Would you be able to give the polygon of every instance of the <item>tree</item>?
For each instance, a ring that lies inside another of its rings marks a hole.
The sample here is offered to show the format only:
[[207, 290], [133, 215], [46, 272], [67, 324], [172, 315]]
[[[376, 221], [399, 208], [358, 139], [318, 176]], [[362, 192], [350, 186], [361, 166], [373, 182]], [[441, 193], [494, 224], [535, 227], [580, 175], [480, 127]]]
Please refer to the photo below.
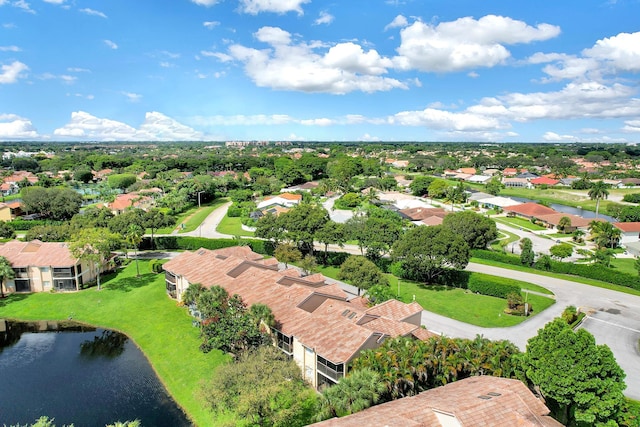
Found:
[[538, 258], [535, 263], [535, 267], [542, 270], [548, 271], [550, 270], [552, 265], [552, 261], [550, 256], [546, 254], [540, 254]]
[[317, 415], [318, 421], [336, 417], [340, 417], [352, 414], [368, 408], [378, 403], [386, 389], [385, 383], [381, 381], [380, 375], [376, 372], [368, 368], [362, 368], [351, 372], [350, 374], [342, 378], [336, 385], [326, 388], [322, 393], [320, 400], [320, 408]]
[[602, 181], [595, 181], [592, 185], [588, 191], [588, 195], [591, 200], [596, 200], [596, 210], [595, 217], [598, 217], [599, 206], [601, 198], [608, 198], [609, 193], [607, 189], [609, 186]]
[[609, 222], [603, 221], [594, 221], [589, 224], [589, 229], [591, 234], [591, 238], [600, 249], [608, 248], [613, 249], [617, 246], [622, 235], [622, 231]]
[[448, 269], [464, 269], [468, 263], [470, 256], [469, 247], [463, 237], [442, 226], [426, 226], [410, 229], [392, 246], [392, 260], [401, 262], [402, 270], [407, 274], [407, 278], [431, 283]]
[[337, 276], [338, 279], [346, 281], [358, 288], [358, 296], [361, 289], [367, 290], [374, 286], [380, 285], [388, 287], [388, 280], [380, 270], [373, 262], [362, 256], [351, 255], [345, 260], [341, 266]]
[[527, 238], [520, 239], [520, 246], [521, 252], [520, 259], [521, 263], [527, 266], [533, 265], [534, 261], [535, 255], [533, 251], [533, 245], [531, 239]]
[[296, 427], [311, 424], [316, 411], [317, 397], [316, 392], [307, 386], [295, 361], [291, 360], [280, 350], [272, 346], [265, 346], [253, 352], [245, 354], [235, 363], [222, 365], [216, 369], [211, 378], [203, 387], [202, 394], [209, 405], [214, 411], [231, 410], [235, 416], [235, 423], [250, 421], [251, 425], [282, 427]]
[[83, 200], [81, 195], [73, 190], [68, 188], [47, 188], [36, 186], [25, 188], [21, 191], [22, 196], [23, 210], [31, 214], [38, 213], [45, 217], [57, 220], [68, 220], [78, 213], [82, 204]]
[[134, 249], [134, 255], [135, 257], [137, 277], [140, 276], [138, 260], [137, 251], [140, 244], [142, 240], [144, 234], [144, 230], [138, 225], [134, 224], [130, 224], [124, 237], [127, 244]]
[[79, 182], [86, 183], [90, 182], [94, 178], [93, 173], [91, 170], [91, 168], [85, 165], [80, 165], [74, 172], [73, 176], [74, 180]]
[[288, 268], [288, 264], [296, 262], [302, 260], [302, 255], [300, 251], [295, 247], [291, 245], [287, 244], [279, 244], [275, 249], [274, 255], [277, 260], [284, 263], [286, 268]]
[[277, 217], [277, 223], [286, 231], [285, 235], [286, 239], [296, 244], [303, 253], [312, 253], [315, 233], [319, 230], [330, 220], [328, 212], [321, 206], [308, 203], [301, 203], [293, 208], [289, 211]]
[[429, 185], [428, 190], [428, 196], [432, 198], [442, 198], [446, 196], [446, 193], [449, 186], [448, 186], [447, 182], [441, 179], [436, 179]]
[[573, 246], [568, 243], [561, 243], [554, 245], [549, 249], [551, 256], [552, 256], [561, 260], [570, 257], [573, 253]]
[[299, 264], [300, 267], [305, 275], [309, 275], [317, 271], [317, 267], [318, 267], [316, 260], [316, 259], [313, 255], [309, 254], [307, 254], [302, 259]]
[[285, 231], [283, 228], [281, 223], [276, 216], [268, 212], [266, 215], [262, 217], [257, 221], [256, 226], [255, 237], [261, 238], [273, 241], [277, 245], [284, 240], [284, 235]]
[[112, 174], [107, 177], [107, 181], [110, 187], [114, 189], [118, 189], [125, 190], [130, 186], [134, 184], [137, 180], [136, 174]]
[[12, 239], [16, 237], [16, 234], [14, 228], [6, 222], [4, 221], [0, 221], [0, 238], [8, 239]]
[[492, 196], [497, 196], [504, 187], [504, 186], [498, 176], [493, 176], [487, 183], [485, 187], [485, 191], [489, 194], [494, 195]]
[[445, 195], [447, 200], [451, 202], [451, 211], [453, 211], [456, 203], [465, 203], [467, 199], [467, 194], [463, 182], [459, 181], [457, 185], [453, 186], [447, 188]]
[[435, 178], [426, 176], [416, 176], [410, 184], [409, 187], [411, 190], [413, 195], [419, 197], [424, 196], [428, 194], [429, 187]]
[[336, 244], [342, 247], [346, 241], [344, 229], [344, 225], [330, 220], [321, 228], [316, 231], [314, 237], [315, 240], [325, 245], [325, 257], [328, 251], [328, 245], [332, 244]]
[[565, 425], [616, 425], [608, 423], [616, 418], [624, 402], [623, 391], [625, 387], [624, 380], [625, 374], [618, 365], [610, 349], [605, 345], [597, 345], [594, 336], [584, 329], [573, 330], [563, 319], [557, 318], [538, 331], [537, 335], [528, 341], [526, 353], [521, 357], [526, 378], [540, 390], [556, 419]]
[[467, 243], [471, 249], [485, 249], [489, 243], [497, 238], [498, 234], [495, 221], [480, 214], [470, 211], [462, 211], [444, 216], [442, 227], [449, 229], [455, 233], [461, 235]]
[[184, 304], [188, 306], [192, 304], [195, 304], [200, 296], [205, 290], [204, 286], [200, 283], [191, 283], [187, 288], [182, 294], [181, 299]]
[[571, 226], [571, 221], [570, 217], [564, 216], [560, 218], [560, 219], [557, 227], [560, 232], [564, 233], [568, 232], [567, 231]]
[[118, 244], [119, 236], [111, 232], [107, 229], [93, 228], [81, 230], [73, 236], [69, 248], [73, 256], [81, 260], [93, 264], [96, 271], [97, 290], [101, 290], [100, 274], [103, 264], [110, 256], [112, 248]]
[[640, 257], [635, 257], [634, 266], [634, 267], [640, 276]]
[[8, 259], [4, 256], [0, 256], [0, 299], [5, 297], [4, 291], [5, 281], [13, 279], [15, 276], [15, 272], [12, 267]]
[[144, 227], [151, 229], [151, 239], [155, 247], [154, 234], [159, 228], [170, 226], [175, 224], [175, 219], [171, 216], [155, 208], [151, 209], [144, 214]]

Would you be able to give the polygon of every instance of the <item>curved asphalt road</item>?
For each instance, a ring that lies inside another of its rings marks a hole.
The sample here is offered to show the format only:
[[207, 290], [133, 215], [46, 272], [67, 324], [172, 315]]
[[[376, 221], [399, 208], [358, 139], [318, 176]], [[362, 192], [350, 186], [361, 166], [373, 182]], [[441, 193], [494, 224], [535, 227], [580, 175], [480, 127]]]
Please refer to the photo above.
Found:
[[[555, 294], [557, 303], [516, 326], [505, 328], [484, 328], [457, 321], [425, 310], [422, 316], [422, 323], [430, 330], [447, 336], [473, 338], [479, 334], [490, 339], [508, 339], [524, 350], [528, 339], [536, 335], [538, 330], [554, 318], [560, 315], [566, 306], [572, 305], [589, 314], [580, 326], [592, 332], [598, 344], [607, 344], [613, 352], [619, 364], [625, 370], [627, 387], [625, 394], [629, 397], [640, 400], [640, 352], [638, 347], [640, 343], [640, 297], [560, 279], [474, 263], [469, 263], [467, 270], [520, 280], [545, 287]], [[217, 232], [216, 228], [226, 213], [231, 202], [222, 205], [212, 212], [195, 231], [180, 234], [213, 238], [233, 238]], [[351, 244], [344, 247], [329, 245], [330, 250], [343, 251], [360, 255], [360, 250]], [[346, 284], [345, 291], [354, 293], [354, 289]], [[318, 245], [318, 249], [324, 250], [324, 245]]]

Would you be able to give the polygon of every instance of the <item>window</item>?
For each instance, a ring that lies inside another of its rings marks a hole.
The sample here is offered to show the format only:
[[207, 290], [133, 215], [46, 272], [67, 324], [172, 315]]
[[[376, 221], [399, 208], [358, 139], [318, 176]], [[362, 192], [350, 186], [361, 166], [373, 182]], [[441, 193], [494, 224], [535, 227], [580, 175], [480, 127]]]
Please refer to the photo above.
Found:
[[320, 356], [317, 356], [317, 368], [318, 372], [324, 375], [333, 380], [337, 381], [344, 376], [344, 364], [336, 364]]
[[16, 292], [30, 292], [31, 290], [30, 284], [30, 280], [28, 279], [16, 279], [14, 280]]
[[284, 351], [285, 353], [290, 354], [292, 353], [292, 337], [286, 335], [279, 331], [274, 329], [275, 334], [276, 338], [277, 347]]

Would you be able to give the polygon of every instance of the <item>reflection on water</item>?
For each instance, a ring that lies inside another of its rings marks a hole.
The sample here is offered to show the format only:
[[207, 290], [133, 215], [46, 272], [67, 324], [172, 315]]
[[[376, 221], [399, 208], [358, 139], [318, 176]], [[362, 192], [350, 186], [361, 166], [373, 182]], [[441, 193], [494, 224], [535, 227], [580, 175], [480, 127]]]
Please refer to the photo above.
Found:
[[103, 426], [118, 421], [139, 419], [144, 427], [155, 426], [186, 426], [191, 425], [159, 381], [144, 356], [131, 340], [119, 333], [72, 323], [38, 322], [31, 323], [9, 322], [0, 319], [0, 423], [9, 425], [30, 423], [43, 415], [55, 419], [56, 425], [73, 424], [77, 426]]

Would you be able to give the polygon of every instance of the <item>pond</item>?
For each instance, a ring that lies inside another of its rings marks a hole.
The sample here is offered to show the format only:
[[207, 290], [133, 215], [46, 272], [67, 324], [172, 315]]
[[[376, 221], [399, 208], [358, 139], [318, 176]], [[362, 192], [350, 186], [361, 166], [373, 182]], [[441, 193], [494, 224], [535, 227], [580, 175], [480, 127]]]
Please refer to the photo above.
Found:
[[53, 417], [57, 426], [74, 423], [78, 427], [103, 426], [119, 421], [139, 419], [144, 427], [157, 426], [191, 426], [184, 414], [168, 394], [144, 356], [135, 344], [124, 335], [113, 331], [94, 328], [69, 322], [60, 323], [52, 322], [8, 322], [0, 319], [0, 422], [6, 425], [32, 423], [41, 416]]
[[[572, 214], [580, 216], [584, 218], [589, 219], [595, 218], [595, 212], [583, 209], [560, 204], [550, 204], [549, 207], [550, 207], [558, 212]], [[617, 222], [617, 219], [599, 212], [598, 214], [598, 218], [605, 220], [609, 222]], [[529, 202], [538, 203], [538, 201], [536, 200], [520, 197], [509, 197], [512, 199], [521, 202], [525, 203]]]

